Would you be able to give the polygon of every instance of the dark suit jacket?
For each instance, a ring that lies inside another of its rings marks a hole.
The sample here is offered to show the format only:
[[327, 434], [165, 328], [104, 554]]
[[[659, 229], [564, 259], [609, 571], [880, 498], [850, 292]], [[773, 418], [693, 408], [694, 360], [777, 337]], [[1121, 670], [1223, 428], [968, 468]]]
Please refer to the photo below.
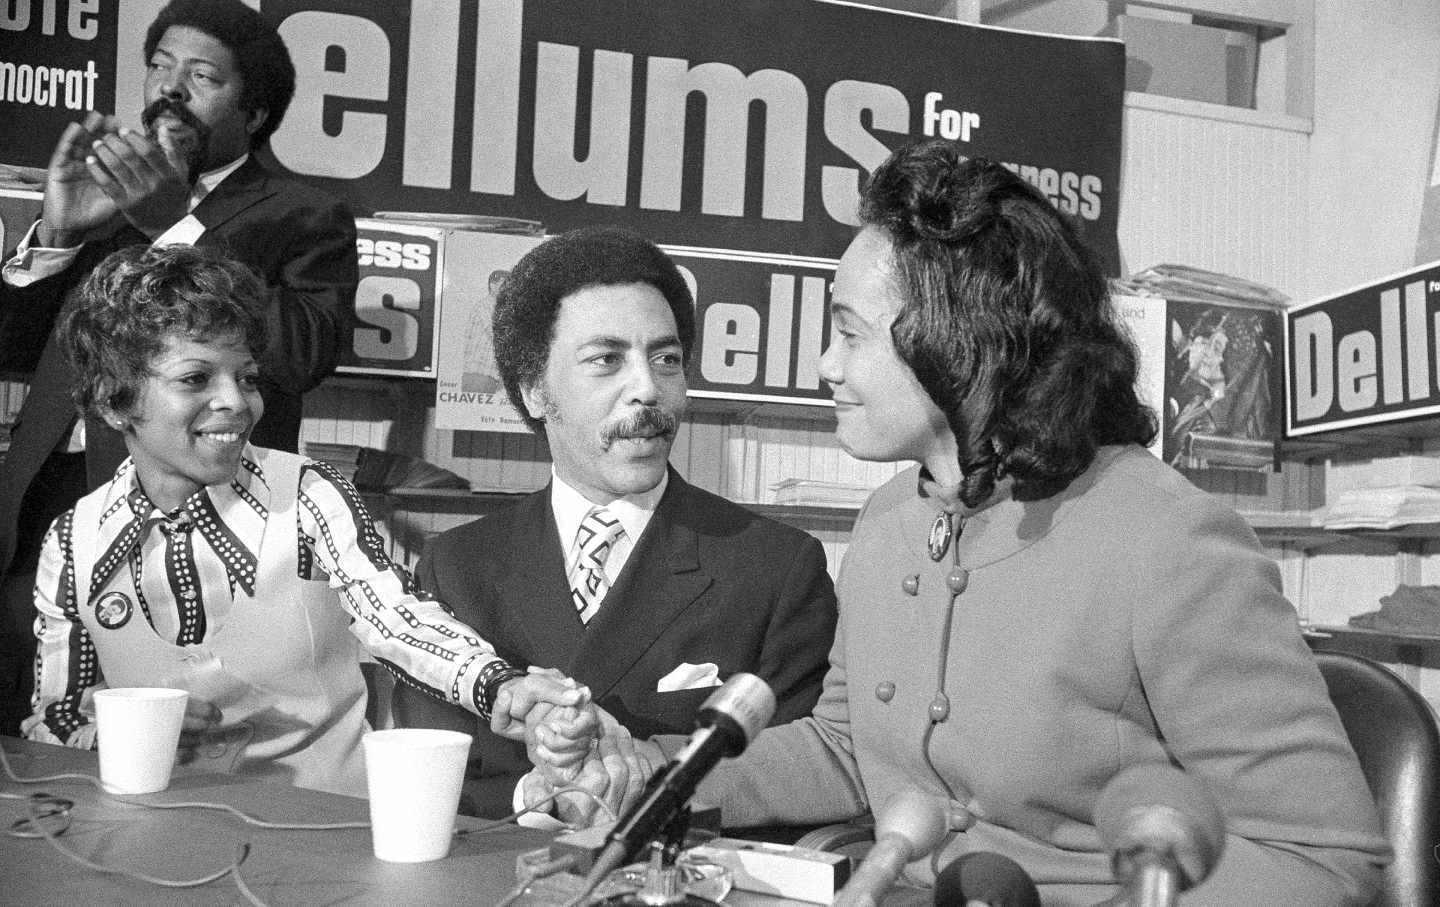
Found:
[[[260, 360], [265, 413], [250, 439], [258, 446], [297, 451], [302, 395], [333, 371], [344, 330], [351, 322], [358, 274], [353, 214], [338, 199], [301, 183], [269, 173], [252, 156], [197, 205], [193, 213], [206, 226], [198, 245], [220, 248], [259, 271], [272, 290], [267, 311], [269, 348]], [[16, 522], [22, 499], [44, 461], [69, 433], [76, 413], [68, 395], [73, 377], [60, 352], [54, 327], [65, 304], [74, 302], [74, 290], [105, 256], [121, 247], [150, 241], [120, 217], [91, 234], [68, 269], [21, 289], [0, 283], [0, 373], [30, 373], [30, 389], [12, 432], [11, 447], [0, 469], [0, 574], [9, 567], [16, 548]], [[92, 489], [108, 479], [126, 454], [121, 436], [100, 421], [87, 421], [86, 472]]]
[[[502, 511], [440, 535], [431, 542], [418, 567], [418, 584], [449, 606], [513, 665], [555, 667], [589, 686], [596, 701], [638, 737], [693, 731], [696, 711], [714, 688], [659, 693], [656, 683], [682, 663], [716, 663], [722, 680], [737, 672], [752, 672], [770, 683], [779, 701], [773, 724], [808, 715], [819, 694], [834, 633], [837, 607], [822, 548], [816, 538], [685, 483], [672, 469], [665, 496], [590, 625], [582, 625], [571, 602], [548, 486]], [[457, 728], [476, 735], [461, 811], [496, 817], [510, 814], [513, 787], [530, 766], [521, 743], [500, 739], [463, 710], [441, 704], [414, 689], [396, 688], [396, 719], [407, 725]]]

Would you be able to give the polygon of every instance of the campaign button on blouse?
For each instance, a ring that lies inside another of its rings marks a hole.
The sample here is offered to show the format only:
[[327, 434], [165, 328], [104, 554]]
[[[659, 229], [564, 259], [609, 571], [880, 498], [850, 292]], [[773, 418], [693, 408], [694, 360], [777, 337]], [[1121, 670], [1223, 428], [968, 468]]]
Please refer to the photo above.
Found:
[[889, 681], [883, 681], [878, 684], [875, 691], [875, 695], [879, 701], [889, 703], [893, 698], [896, 691], [896, 687], [894, 683]]
[[131, 602], [125, 594], [117, 591], [112, 591], [102, 596], [95, 605], [95, 611], [97, 622], [106, 629], [118, 629], [124, 626], [132, 616], [134, 608]]

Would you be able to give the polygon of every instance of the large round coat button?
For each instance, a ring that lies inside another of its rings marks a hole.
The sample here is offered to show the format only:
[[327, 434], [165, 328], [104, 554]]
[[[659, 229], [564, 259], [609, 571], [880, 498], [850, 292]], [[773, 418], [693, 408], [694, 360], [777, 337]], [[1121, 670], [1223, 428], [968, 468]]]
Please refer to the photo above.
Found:
[[948, 717], [950, 712], [950, 704], [948, 698], [942, 693], [937, 693], [935, 697], [930, 704], [928, 710], [931, 721], [937, 723], [945, 721]]
[[885, 681], [878, 684], [875, 691], [876, 698], [882, 702], [888, 702], [892, 700], [896, 692], [896, 688], [894, 682]]

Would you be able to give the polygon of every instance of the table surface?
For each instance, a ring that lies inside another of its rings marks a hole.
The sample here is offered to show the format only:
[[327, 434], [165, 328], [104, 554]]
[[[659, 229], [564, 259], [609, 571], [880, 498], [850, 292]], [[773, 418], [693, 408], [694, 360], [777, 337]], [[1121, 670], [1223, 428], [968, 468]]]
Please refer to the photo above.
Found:
[[[273, 830], [252, 826], [229, 814], [209, 809], [148, 809], [146, 803], [210, 802], [227, 804], [263, 820], [314, 824], [369, 821], [367, 800], [228, 775], [178, 775], [164, 793], [123, 797], [104, 794], [83, 780], [19, 784], [0, 773], [0, 792], [26, 794], [42, 791], [75, 801], [70, 824], [59, 841], [89, 860], [169, 879], [201, 878], [231, 864], [244, 842], [251, 848], [239, 871], [244, 883], [265, 905], [492, 905], [502, 900], [515, 884], [515, 858], [521, 853], [548, 845], [551, 835], [511, 825], [483, 832], [484, 821], [460, 815], [451, 854], [443, 860], [418, 864], [387, 863], [373, 857], [369, 828], [337, 830]], [[136, 879], [84, 868], [61, 855], [46, 840], [8, 835], [12, 823], [28, 814], [23, 800], [0, 798], [0, 902], [11, 904], [179, 905], [247, 903], [234, 878], [226, 877], [197, 888], [167, 889]], [[76, 772], [97, 773], [95, 753], [0, 736], [11, 769], [21, 778]], [[777, 907], [801, 903], [735, 891], [724, 900], [731, 907]], [[523, 897], [517, 905], [539, 903]]]

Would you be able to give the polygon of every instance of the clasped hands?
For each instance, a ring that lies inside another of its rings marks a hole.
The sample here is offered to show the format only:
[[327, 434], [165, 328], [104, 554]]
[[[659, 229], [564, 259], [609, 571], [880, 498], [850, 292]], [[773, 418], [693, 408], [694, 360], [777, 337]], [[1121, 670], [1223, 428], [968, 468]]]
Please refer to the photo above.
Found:
[[[524, 739], [528, 755], [535, 768], [520, 782], [523, 803], [550, 813], [569, 827], [582, 827], [617, 816], [639, 799], [648, 778], [664, 759], [658, 745], [636, 740], [621, 723], [589, 699], [589, 691], [555, 670], [531, 668], [528, 675], [502, 686], [492, 713], [491, 730], [512, 739]], [[573, 697], [560, 694], [567, 689], [580, 693]], [[552, 798], [550, 809], [539, 804]]]

